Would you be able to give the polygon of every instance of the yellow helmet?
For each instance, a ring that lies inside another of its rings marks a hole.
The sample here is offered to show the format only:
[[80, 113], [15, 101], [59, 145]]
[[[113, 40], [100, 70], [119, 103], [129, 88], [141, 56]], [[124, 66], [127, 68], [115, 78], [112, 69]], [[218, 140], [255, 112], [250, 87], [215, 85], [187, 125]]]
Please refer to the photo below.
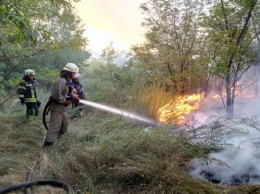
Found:
[[32, 76], [36, 75], [35, 74], [35, 71], [31, 69], [26, 69], [25, 71], [25, 75]]

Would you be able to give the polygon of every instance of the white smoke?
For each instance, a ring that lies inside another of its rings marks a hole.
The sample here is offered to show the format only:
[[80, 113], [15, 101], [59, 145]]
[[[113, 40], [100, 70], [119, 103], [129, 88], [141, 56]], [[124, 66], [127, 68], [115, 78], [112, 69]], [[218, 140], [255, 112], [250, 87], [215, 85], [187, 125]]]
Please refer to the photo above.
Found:
[[251, 87], [235, 99], [235, 103], [234, 110], [235, 116], [233, 120], [225, 120], [225, 111], [220, 98], [213, 99], [202, 102], [201, 109], [192, 114], [193, 120], [195, 120], [193, 129], [199, 128], [193, 137], [193, 143], [198, 143], [207, 145], [211, 145], [222, 148], [222, 151], [210, 153], [207, 158], [197, 158], [192, 160], [189, 167], [189, 174], [194, 177], [210, 181], [214, 183], [225, 185], [254, 184], [260, 184], [260, 131], [260, 102], [259, 97], [254, 97], [254, 87]]

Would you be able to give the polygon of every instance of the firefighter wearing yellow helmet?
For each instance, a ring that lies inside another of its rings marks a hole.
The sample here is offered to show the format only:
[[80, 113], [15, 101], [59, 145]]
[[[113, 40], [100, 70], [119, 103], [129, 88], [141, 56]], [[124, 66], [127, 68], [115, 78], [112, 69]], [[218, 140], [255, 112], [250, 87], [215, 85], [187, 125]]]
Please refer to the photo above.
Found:
[[25, 74], [23, 78], [20, 82], [18, 90], [18, 96], [20, 100], [22, 105], [26, 105], [26, 117], [29, 118], [32, 116], [38, 116], [39, 108], [39, 107], [41, 103], [37, 100], [36, 85], [35, 75], [35, 71], [31, 69], [26, 69], [25, 72]]
[[[47, 131], [43, 147], [50, 146], [54, 143], [56, 139], [60, 137], [68, 131], [68, 117], [66, 111], [66, 107], [71, 104], [71, 103], [79, 100], [78, 95], [74, 94], [73, 91], [73, 86], [72, 86], [70, 81], [75, 75], [79, 75], [79, 71], [77, 66], [73, 63], [67, 63], [60, 73], [60, 75], [55, 81], [52, 87], [50, 98], [44, 109], [43, 117], [43, 121]], [[46, 110], [50, 111], [50, 120], [49, 127], [47, 127], [45, 120]]]

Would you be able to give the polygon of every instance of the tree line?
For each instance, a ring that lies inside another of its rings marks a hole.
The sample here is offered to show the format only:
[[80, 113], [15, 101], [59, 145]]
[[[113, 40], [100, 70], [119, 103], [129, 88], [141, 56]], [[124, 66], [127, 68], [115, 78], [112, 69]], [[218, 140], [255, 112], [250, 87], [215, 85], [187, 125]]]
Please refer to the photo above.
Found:
[[[233, 116], [234, 112], [234, 105], [235, 97], [244, 89], [257, 82], [259, 74], [259, 26], [260, 12], [258, 0], [189, 0], [185, 1], [177, 0], [150, 0], [140, 6], [145, 18], [143, 25], [147, 30], [145, 35], [146, 39], [145, 43], [132, 48], [139, 68], [149, 72], [152, 79], [170, 91], [181, 95], [198, 92], [205, 92], [206, 94], [213, 89], [217, 91], [221, 96], [228, 116]], [[242, 77], [250, 71], [253, 67], [254, 69], [250, 75], [250, 80], [244, 81], [243, 84], [239, 83]]]
[[[214, 88], [222, 97], [224, 106], [229, 116], [233, 116], [235, 98], [242, 90], [257, 82], [259, 74], [259, 48], [260, 44], [259, 33], [259, 0], [189, 0], [185, 1], [177, 0], [148, 0], [141, 4], [140, 9], [145, 17], [142, 25], [146, 28], [145, 39], [144, 43], [132, 46], [129, 60], [124, 67], [115, 67], [112, 60], [115, 54], [112, 44], [102, 52], [103, 64], [109, 75], [101, 74], [108, 79], [113, 79], [122, 85], [126, 80], [129, 85], [137, 83], [142, 79], [148, 84], [158, 84], [167, 91], [181, 95], [193, 93], [207, 93]], [[22, 1], [12, 0], [1, 0], [0, 5], [0, 69], [0, 83], [2, 94], [16, 83], [24, 68], [33, 68], [40, 72], [39, 80], [45, 87], [50, 87], [52, 81], [57, 75], [57, 71], [67, 62], [72, 60], [82, 66], [91, 54], [85, 49], [88, 41], [83, 35], [84, 27], [81, 20], [74, 12], [72, 3], [78, 1], [60, 0], [50, 0], [46, 1], [26, 0]], [[250, 81], [238, 84], [244, 75], [251, 71]]]

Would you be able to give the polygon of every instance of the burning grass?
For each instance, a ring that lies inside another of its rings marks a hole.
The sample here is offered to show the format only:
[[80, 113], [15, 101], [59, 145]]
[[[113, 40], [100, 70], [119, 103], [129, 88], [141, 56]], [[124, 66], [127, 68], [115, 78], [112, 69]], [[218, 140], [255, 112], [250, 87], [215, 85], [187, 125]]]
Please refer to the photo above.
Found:
[[203, 97], [203, 95], [199, 94], [192, 94], [194, 95], [179, 96], [165, 105], [159, 108], [158, 115], [159, 118], [157, 119], [161, 122], [166, 123], [174, 123], [178, 125], [182, 125], [185, 124], [185, 116], [194, 111], [200, 108], [200, 104], [201, 100]]

